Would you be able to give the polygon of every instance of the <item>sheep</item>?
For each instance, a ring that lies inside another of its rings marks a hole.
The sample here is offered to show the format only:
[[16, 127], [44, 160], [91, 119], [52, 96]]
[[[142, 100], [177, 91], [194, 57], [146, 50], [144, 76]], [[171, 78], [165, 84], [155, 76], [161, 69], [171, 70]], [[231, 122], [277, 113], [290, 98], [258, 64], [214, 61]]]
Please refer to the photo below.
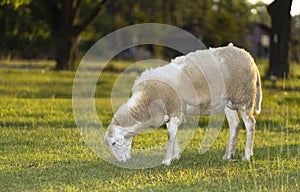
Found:
[[256, 65], [253, 59], [249, 53], [243, 49], [237, 47], [230, 43], [228, 46], [195, 51], [184, 56], [176, 57], [170, 64], [143, 72], [140, 77], [136, 80], [132, 89], [132, 95], [126, 103], [120, 107], [113, 117], [110, 124], [107, 129], [104, 140], [112, 156], [120, 162], [125, 162], [129, 160], [131, 156], [131, 149], [132, 139], [144, 129], [150, 126], [160, 126], [166, 123], [168, 132], [168, 145], [165, 157], [161, 164], [170, 165], [173, 160], [180, 158], [181, 152], [177, 139], [177, 131], [185, 116], [206, 116], [224, 110], [229, 125], [230, 133], [226, 150], [223, 160], [228, 160], [234, 157], [238, 134], [239, 120], [238, 111], [246, 127], [246, 140], [245, 153], [242, 159], [248, 161], [253, 154], [253, 143], [255, 123], [254, 113], [259, 114], [261, 110], [262, 94], [260, 75]]

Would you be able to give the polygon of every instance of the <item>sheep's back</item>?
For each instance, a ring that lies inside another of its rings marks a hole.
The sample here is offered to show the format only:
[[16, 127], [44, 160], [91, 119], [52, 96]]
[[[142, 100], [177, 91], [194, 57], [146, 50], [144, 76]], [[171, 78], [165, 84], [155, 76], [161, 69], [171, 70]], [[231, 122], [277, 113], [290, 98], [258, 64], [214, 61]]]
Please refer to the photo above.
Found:
[[[143, 73], [136, 81], [133, 90], [134, 93], [138, 86], [140, 91], [147, 88], [147, 98], [151, 100], [155, 99], [154, 92], [168, 95], [168, 97], [164, 97], [163, 100], [168, 100], [168, 98], [172, 98], [171, 94], [176, 94], [181, 100], [180, 102], [195, 106], [197, 105], [204, 106], [217, 106], [224, 100], [229, 100], [233, 103], [240, 106], [246, 104], [253, 109], [253, 105], [256, 93], [257, 68], [250, 54], [244, 50], [231, 45], [230, 46], [205, 50], [201, 50], [190, 53], [185, 56], [178, 57], [171, 61], [171, 64], [161, 67], [149, 70]], [[164, 87], [164, 88], [157, 86], [157, 84], [148, 82], [153, 82], [154, 79], [157, 82], [163, 82], [163, 84], [168, 84], [168, 88]], [[142, 90], [140, 85], [144, 84]], [[151, 99], [148, 96], [153, 95]]]
[[173, 63], [178, 66], [191, 81], [197, 92], [199, 103], [204, 104], [210, 103], [212, 105], [218, 105], [222, 100], [227, 99], [238, 105], [244, 105], [242, 104], [252, 105], [256, 93], [257, 69], [253, 59], [249, 53], [244, 50], [231, 45], [225, 47], [215, 48], [207, 50], [200, 50], [175, 59]]

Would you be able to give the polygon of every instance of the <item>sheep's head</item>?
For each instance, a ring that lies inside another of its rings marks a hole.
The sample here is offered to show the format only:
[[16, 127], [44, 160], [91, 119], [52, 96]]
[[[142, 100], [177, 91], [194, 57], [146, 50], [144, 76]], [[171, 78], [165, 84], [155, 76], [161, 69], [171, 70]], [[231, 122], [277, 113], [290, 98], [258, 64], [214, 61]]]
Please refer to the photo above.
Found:
[[[149, 119], [141, 122], [136, 120], [131, 114], [133, 106], [137, 104], [132, 101], [137, 96], [132, 97], [128, 105], [128, 103], [122, 105], [114, 115], [105, 135], [105, 142], [111, 155], [120, 162], [125, 162], [130, 159], [131, 155], [131, 146], [133, 137], [141, 132], [144, 128], [153, 126], [158, 127], [166, 121], [167, 121], [166, 117], [167, 117], [165, 108], [161, 108], [161, 101], [155, 101], [151, 103], [148, 109], [150, 114], [148, 115]], [[142, 112], [138, 111], [139, 114], [148, 114], [144, 112]], [[138, 107], [139, 110], [143, 107]]]
[[131, 147], [133, 136], [127, 128], [123, 128], [119, 126], [112, 123], [111, 123], [106, 132], [105, 138], [105, 142], [107, 146], [109, 151], [114, 158], [120, 162], [124, 163], [125, 162], [131, 158]]

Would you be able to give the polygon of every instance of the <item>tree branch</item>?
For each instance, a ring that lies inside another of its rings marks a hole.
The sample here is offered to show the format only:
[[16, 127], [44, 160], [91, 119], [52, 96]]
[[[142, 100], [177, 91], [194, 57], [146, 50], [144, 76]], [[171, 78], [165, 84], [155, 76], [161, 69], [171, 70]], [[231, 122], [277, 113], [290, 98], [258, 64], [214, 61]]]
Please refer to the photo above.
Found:
[[85, 29], [89, 26], [93, 24], [97, 19], [98, 17], [102, 15], [105, 10], [105, 8], [107, 5], [109, 1], [110, 0], [103, 0], [102, 2], [97, 4], [96, 8], [94, 10], [81, 24], [74, 26], [75, 30], [75, 35], [78, 35]]
[[72, 3], [72, 20], [74, 20], [74, 18], [78, 15], [78, 11], [81, 4], [82, 4], [82, 0], [74, 0]]

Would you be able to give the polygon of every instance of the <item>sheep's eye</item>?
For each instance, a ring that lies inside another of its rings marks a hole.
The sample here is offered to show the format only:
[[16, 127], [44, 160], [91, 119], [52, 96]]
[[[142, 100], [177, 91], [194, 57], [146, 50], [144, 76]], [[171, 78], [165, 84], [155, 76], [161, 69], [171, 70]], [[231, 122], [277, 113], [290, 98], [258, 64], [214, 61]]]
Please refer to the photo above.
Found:
[[112, 142], [113, 147], [116, 143], [115, 140], [114, 142]]

